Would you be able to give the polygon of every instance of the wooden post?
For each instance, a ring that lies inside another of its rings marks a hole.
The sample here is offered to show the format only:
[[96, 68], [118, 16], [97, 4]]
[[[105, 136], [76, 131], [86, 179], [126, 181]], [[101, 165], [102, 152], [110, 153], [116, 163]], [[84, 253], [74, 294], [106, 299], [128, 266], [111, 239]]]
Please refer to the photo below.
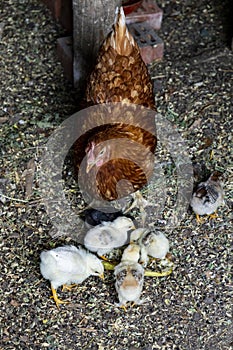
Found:
[[88, 75], [90, 73], [96, 58], [97, 53], [101, 43], [110, 30], [114, 21], [116, 7], [121, 4], [121, 0], [73, 0], [73, 39], [74, 61], [73, 65], [74, 73], [74, 85], [81, 88], [85, 86], [85, 82]]

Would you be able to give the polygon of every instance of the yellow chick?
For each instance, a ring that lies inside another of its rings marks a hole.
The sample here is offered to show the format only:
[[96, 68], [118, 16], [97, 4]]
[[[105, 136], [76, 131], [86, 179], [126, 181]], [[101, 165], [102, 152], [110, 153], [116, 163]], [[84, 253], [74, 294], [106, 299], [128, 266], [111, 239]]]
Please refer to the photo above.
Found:
[[126, 242], [128, 238], [128, 231], [134, 229], [135, 229], [134, 223], [131, 219], [127, 217], [121, 216], [116, 219], [112, 222], [104, 222], [101, 224], [94, 227], [87, 232], [84, 238], [84, 244], [86, 248], [93, 252], [96, 252], [99, 256], [103, 256], [105, 254], [111, 252], [115, 248], [123, 246]]
[[140, 257], [140, 247], [139, 245], [135, 243], [132, 243], [128, 245], [123, 252], [121, 259], [121, 262], [125, 261], [138, 262]]
[[52, 293], [52, 297], [54, 300], [58, 308], [60, 304], [68, 303], [59, 299], [57, 295], [57, 288], [62, 285], [68, 289], [70, 284], [73, 283], [78, 284], [82, 282], [91, 275], [96, 276], [103, 278], [104, 267], [101, 261], [93, 254], [80, 247], [79, 248], [72, 246], [66, 246], [58, 247], [54, 249], [47, 251], [43, 251], [40, 255], [41, 262], [40, 265], [40, 269], [42, 276], [46, 279], [50, 280]]

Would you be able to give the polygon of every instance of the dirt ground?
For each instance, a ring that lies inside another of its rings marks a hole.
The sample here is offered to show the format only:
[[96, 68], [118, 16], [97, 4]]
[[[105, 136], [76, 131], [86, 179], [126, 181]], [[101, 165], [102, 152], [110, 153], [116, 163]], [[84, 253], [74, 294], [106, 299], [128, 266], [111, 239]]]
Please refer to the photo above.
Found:
[[[164, 61], [153, 63], [149, 68], [154, 83], [156, 104], [159, 112], [175, 125], [184, 140], [195, 171], [195, 179], [199, 181], [214, 169], [222, 171], [224, 179], [225, 203], [219, 210], [217, 219], [198, 224], [192, 211], [188, 209], [185, 218], [173, 229], [165, 230], [170, 242], [171, 252], [174, 258], [174, 271], [170, 276], [161, 278], [145, 278], [143, 296], [146, 300], [144, 304], [130, 308], [125, 312], [114, 305], [117, 300], [112, 271], [106, 272], [105, 281], [95, 278], [89, 278], [72, 292], [58, 292], [60, 297], [71, 302], [58, 310], [50, 297], [49, 282], [42, 278], [39, 268], [39, 255], [42, 250], [73, 242], [67, 237], [54, 239], [49, 235], [52, 225], [41, 199], [38, 183], [38, 166], [49, 135], [68, 117], [78, 109], [77, 91], [66, 80], [56, 54], [56, 39], [64, 35], [64, 31], [52, 18], [49, 11], [37, 0], [1, 1], [0, 25], [0, 71], [1, 83], [0, 134], [1, 144], [0, 199], [1, 256], [0, 291], [1, 349], [64, 350], [83, 349], [114, 350], [149, 350], [153, 349], [170, 350], [229, 350], [233, 348], [231, 276], [232, 192], [232, 88], [233, 54], [230, 47], [230, 2], [222, 1], [157, 1], [164, 12], [162, 27], [158, 34], [165, 41]], [[165, 225], [172, 208], [172, 201], [166, 200], [161, 223]], [[166, 178], [174, 180], [174, 167], [166, 169]]]

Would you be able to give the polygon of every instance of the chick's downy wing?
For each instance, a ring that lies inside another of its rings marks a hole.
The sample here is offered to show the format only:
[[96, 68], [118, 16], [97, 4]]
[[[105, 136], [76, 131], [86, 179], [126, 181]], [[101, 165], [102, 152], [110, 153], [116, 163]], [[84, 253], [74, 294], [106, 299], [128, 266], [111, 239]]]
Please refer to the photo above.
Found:
[[101, 247], [105, 246], [109, 246], [109, 245], [112, 241], [111, 227], [100, 226], [96, 226], [96, 227], [89, 230], [86, 235], [84, 239], [85, 245], [89, 245], [94, 247], [98, 247], [101, 246]]
[[85, 272], [86, 268], [85, 260], [84, 260], [83, 256], [78, 252], [80, 251], [61, 250], [60, 252], [54, 252], [54, 259], [57, 270], [69, 274], [75, 274], [78, 272], [77, 271], [81, 274]]

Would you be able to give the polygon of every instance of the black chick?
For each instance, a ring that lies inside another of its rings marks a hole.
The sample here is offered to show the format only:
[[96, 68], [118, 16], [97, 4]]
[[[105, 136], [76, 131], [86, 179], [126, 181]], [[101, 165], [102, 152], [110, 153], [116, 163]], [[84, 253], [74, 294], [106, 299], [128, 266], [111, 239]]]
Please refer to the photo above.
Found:
[[112, 212], [103, 212], [99, 210], [93, 208], [89, 208], [84, 210], [81, 216], [84, 220], [87, 227], [90, 228], [91, 226], [95, 226], [101, 224], [102, 222], [106, 222], [113, 221], [120, 216], [126, 216], [132, 219], [132, 217], [128, 215], [124, 215], [122, 211]]

